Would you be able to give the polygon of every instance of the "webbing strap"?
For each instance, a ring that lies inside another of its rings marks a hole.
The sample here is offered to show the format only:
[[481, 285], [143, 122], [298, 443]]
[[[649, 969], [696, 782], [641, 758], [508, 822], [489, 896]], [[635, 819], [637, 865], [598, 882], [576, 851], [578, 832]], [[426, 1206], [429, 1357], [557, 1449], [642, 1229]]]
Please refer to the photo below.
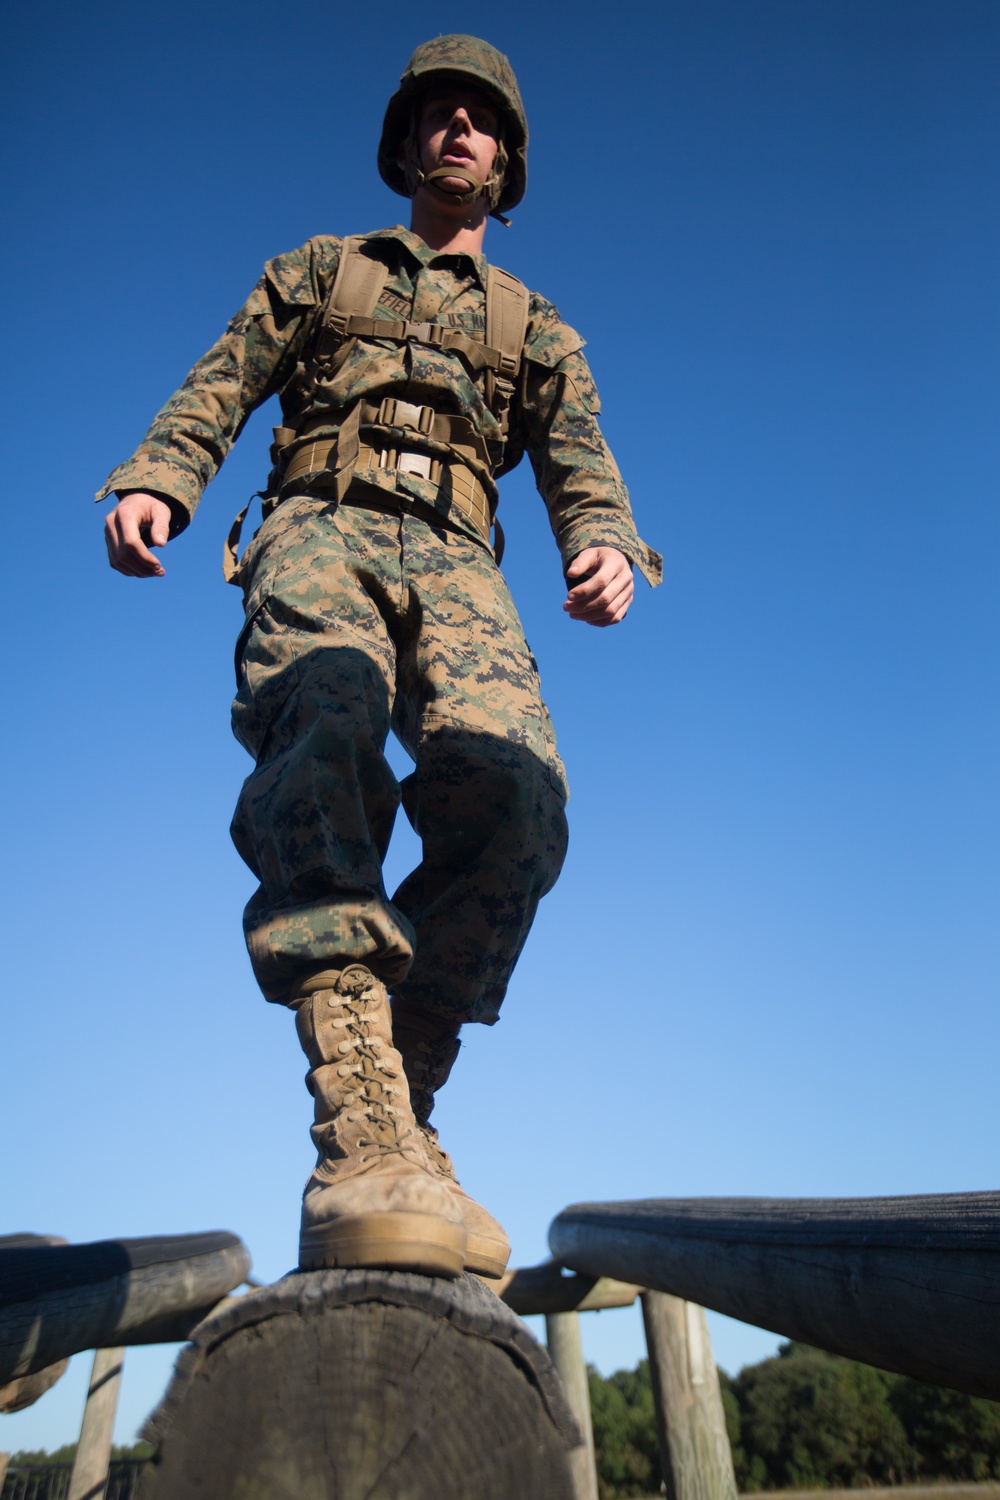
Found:
[[[394, 430], [406, 435], [412, 432], [414, 441], [424, 437], [450, 449], [474, 468], [480, 464], [488, 475], [490, 471], [488, 449], [471, 419], [462, 415], [438, 413], [432, 407], [414, 405], [393, 397], [385, 397], [379, 405], [362, 401], [351, 407], [347, 421], [356, 415], [360, 426], [390, 429], [385, 435], [391, 445]], [[301, 443], [312, 435], [329, 429], [332, 423], [328, 413], [309, 421], [296, 436], [295, 451], [301, 451]], [[295, 459], [291, 450], [286, 456], [289, 463]], [[287, 482], [287, 470], [282, 477], [282, 488]]]
[[526, 336], [529, 313], [529, 296], [527, 288], [518, 278], [490, 264], [487, 268], [486, 295], [486, 342], [499, 351], [500, 361], [496, 368], [501, 375], [509, 379], [515, 379], [519, 370]]
[[[489, 499], [485, 486], [471, 469], [459, 459], [431, 459], [430, 455], [408, 454], [406, 450], [387, 450], [355, 439], [349, 461], [350, 477], [364, 478], [367, 470], [383, 469], [413, 472], [405, 460], [412, 455], [426, 459], [427, 472], [422, 476], [438, 488], [442, 488], [452, 510], [471, 522], [481, 538], [488, 545], [493, 521]], [[348, 492], [341, 479], [348, 467], [338, 438], [319, 440], [300, 450], [291, 461], [286, 478], [287, 483], [310, 477], [312, 492], [323, 493], [317, 481], [328, 484], [338, 500], [343, 500]], [[388, 504], [392, 501], [391, 493], [386, 498]]]
[[387, 275], [387, 266], [378, 259], [364, 255], [360, 249], [362, 236], [350, 236], [344, 240], [341, 256], [330, 298], [328, 311], [346, 318], [350, 313], [372, 313], [383, 289]]
[[392, 341], [424, 343], [463, 355], [475, 371], [488, 369], [511, 382], [519, 372], [529, 315], [529, 290], [512, 274], [492, 265], [487, 266], [485, 343], [471, 337], [464, 330], [443, 324], [373, 317], [387, 277], [387, 267], [381, 260], [365, 255], [360, 249], [364, 236], [350, 236], [344, 239], [337, 271], [324, 314], [318, 347], [321, 359], [337, 352], [348, 338], [384, 338]]
[[417, 323], [352, 314], [344, 322], [344, 332], [347, 337], [382, 338], [398, 342], [418, 342], [463, 354], [475, 370], [490, 368], [500, 371], [503, 359], [502, 351], [473, 339], [461, 329], [447, 325], [430, 322]]

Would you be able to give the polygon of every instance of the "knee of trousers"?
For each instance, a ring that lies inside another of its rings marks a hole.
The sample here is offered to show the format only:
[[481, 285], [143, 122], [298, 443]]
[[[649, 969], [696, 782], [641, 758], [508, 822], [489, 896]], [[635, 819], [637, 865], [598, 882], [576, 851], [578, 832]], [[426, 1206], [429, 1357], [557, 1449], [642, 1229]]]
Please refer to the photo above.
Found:
[[565, 857], [567, 838], [565, 786], [559, 769], [529, 746], [478, 731], [441, 727], [421, 744], [416, 770], [402, 785], [403, 803], [410, 822], [423, 841], [425, 861], [464, 864], [494, 859], [510, 868], [511, 880], [521, 875], [537, 894], [543, 894], [554, 884]]

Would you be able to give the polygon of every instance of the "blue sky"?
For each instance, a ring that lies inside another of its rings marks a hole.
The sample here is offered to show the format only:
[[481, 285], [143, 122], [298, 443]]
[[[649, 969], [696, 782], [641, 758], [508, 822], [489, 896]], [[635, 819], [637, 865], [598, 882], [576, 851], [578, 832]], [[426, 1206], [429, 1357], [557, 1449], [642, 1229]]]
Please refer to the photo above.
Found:
[[[138, 583], [109, 573], [92, 494], [247, 293], [265, 258], [318, 232], [361, 232], [407, 215], [374, 172], [384, 102], [414, 45], [436, 31], [480, 32], [512, 57], [532, 124], [529, 191], [510, 231], [491, 227], [487, 253], [551, 298], [583, 333], [643, 536], [666, 554], [666, 581], [615, 631], [595, 632], [564, 617], [558, 559], [526, 466], [504, 482], [505, 570], [538, 660], [572, 784], [570, 861], [542, 910], [497, 1028], [474, 1029], [437, 1114], [463, 1178], [507, 1223], [518, 1265], [544, 1259], [547, 1222], [570, 1201], [711, 1194], [866, 1195], [995, 1187], [997, 797], [997, 76], [1000, 12], [990, 0], [722, 0], [642, 6], [427, 5], [401, 19], [305, 1], [282, 13], [251, 0], [28, 6], [16, 0], [6, 24], [7, 236], [5, 695], [11, 710], [2, 756], [8, 970], [0, 1109], [5, 1229], [56, 1232], [76, 1240], [228, 1227], [243, 1235], [265, 1280], [295, 1263], [298, 1195], [311, 1161], [303, 1064], [289, 1014], [258, 999], [238, 923], [252, 881], [227, 840], [230, 812], [248, 763], [227, 728], [240, 597], [222, 583], [218, 560], [231, 517], [263, 479], [271, 412], [256, 415], [187, 534], [165, 552], [166, 580]], [[31, 1411], [0, 1420], [0, 1448], [58, 1444], [78, 1429], [87, 1359]], [[128, 1439], [164, 1386], [172, 1350], [129, 1353], [118, 1437]], [[584, 1329], [587, 1355], [607, 1371], [641, 1355], [637, 1314], [591, 1315]], [[713, 1318], [717, 1358], [731, 1370], [774, 1349], [775, 1337]], [[401, 827], [389, 858], [397, 877], [413, 862], [413, 837]]]

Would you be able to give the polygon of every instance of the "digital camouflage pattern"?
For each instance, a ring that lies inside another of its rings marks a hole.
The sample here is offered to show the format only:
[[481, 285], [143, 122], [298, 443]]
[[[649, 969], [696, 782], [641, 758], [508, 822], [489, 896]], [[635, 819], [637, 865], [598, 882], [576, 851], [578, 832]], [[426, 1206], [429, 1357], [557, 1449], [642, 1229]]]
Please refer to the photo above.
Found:
[[[378, 489], [355, 482], [346, 503], [293, 495], [272, 513], [249, 548], [245, 568], [247, 623], [237, 648], [238, 692], [233, 709], [234, 733], [258, 763], [243, 786], [232, 828], [237, 848], [262, 884], [245, 911], [245, 930], [256, 977], [267, 998], [283, 1002], [305, 972], [347, 961], [364, 963], [406, 1004], [460, 1021], [493, 1022], [540, 899], [557, 878], [566, 848], [565, 779], [532, 657], [503, 578], [485, 547], [464, 535], [406, 514], [372, 509], [385, 501]], [[382, 881], [382, 864], [400, 801], [423, 846], [423, 861], [389, 900]], [[391, 727], [415, 760], [415, 770], [399, 785], [383, 753]]]
[[[360, 399], [377, 403], [389, 395], [470, 417], [498, 463], [501, 451], [499, 426], [484, 397], [485, 372], [473, 373], [460, 354], [421, 344], [362, 338], [349, 342], [343, 363], [331, 374], [318, 367], [311, 346], [338, 265], [342, 239], [322, 235], [267, 263], [263, 277], [217, 344], [201, 359], [156, 418], [133, 458], [113, 471], [97, 498], [128, 489], [151, 490], [175, 500], [189, 518], [253, 409], [280, 390], [285, 426], [292, 426], [309, 410], [311, 439], [333, 438], [349, 409]], [[506, 467], [527, 451], [565, 566], [585, 547], [610, 544], [625, 553], [654, 585], [661, 577], [662, 559], [636, 536], [626, 489], [598, 425], [599, 401], [578, 334], [561, 320], [553, 305], [532, 292], [523, 379], [511, 413]], [[374, 316], [443, 323], [485, 337], [485, 259], [479, 255], [435, 253], [414, 233], [398, 226], [366, 236], [366, 252], [384, 259], [390, 271]], [[446, 504], [435, 484], [417, 477], [384, 470], [376, 481], [382, 489], [417, 499], [439, 510]]]
[[[258, 764], [243, 787], [233, 824], [234, 842], [261, 884], [245, 913], [247, 941], [258, 982], [267, 998], [281, 1001], [316, 968], [363, 962], [407, 1005], [458, 1021], [494, 1021], [538, 903], [558, 874], [565, 852], [565, 784], [535, 668], [503, 578], [480, 536], [449, 515], [435, 484], [411, 474], [368, 470], [338, 505], [320, 493], [284, 495], [245, 554], [239, 575], [246, 594], [247, 622], [239, 644], [234, 730]], [[224, 334], [161, 411], [133, 458], [113, 472], [102, 492], [149, 489], [176, 501], [175, 529], [186, 524], [254, 407], [279, 391], [287, 428], [308, 415], [309, 441], [333, 438], [356, 403], [392, 396], [470, 418], [497, 467], [529, 455], [565, 565], [588, 546], [615, 546], [656, 583], [662, 560], [636, 536], [625, 487], [598, 426], [599, 403], [579, 337], [544, 299], [532, 293], [522, 372], [511, 410], [507, 448], [485, 397], [485, 379], [456, 352], [374, 338], [350, 339], [329, 363], [317, 360], [316, 337], [344, 242], [324, 235], [274, 260]], [[484, 338], [486, 261], [479, 255], [435, 253], [411, 232], [397, 226], [366, 237], [363, 248], [389, 268], [375, 317], [444, 323]], [[381, 868], [400, 801], [423, 844], [423, 861], [389, 900]], [[399, 786], [383, 753], [391, 728], [415, 758], [415, 771]]]
[[404, 172], [397, 159], [412, 125], [414, 104], [440, 76], [461, 77], [490, 94], [502, 110], [502, 136], [508, 157], [506, 178], [496, 206], [501, 213], [514, 207], [524, 196], [527, 174], [528, 125], [516, 78], [508, 58], [484, 40], [464, 34], [442, 35], [418, 47], [401, 77], [400, 86], [387, 107], [378, 154], [379, 173], [388, 186], [403, 196], [410, 196]]

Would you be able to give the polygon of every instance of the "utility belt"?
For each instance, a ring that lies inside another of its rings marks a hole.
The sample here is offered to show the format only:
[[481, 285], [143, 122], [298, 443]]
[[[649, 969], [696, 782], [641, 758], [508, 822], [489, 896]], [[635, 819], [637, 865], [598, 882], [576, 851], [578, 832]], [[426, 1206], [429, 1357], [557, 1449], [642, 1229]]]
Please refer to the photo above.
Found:
[[[411, 509], [446, 525], [465, 522], [493, 553], [498, 564], [503, 555], [503, 537], [484, 478], [492, 475], [485, 442], [468, 418], [438, 413], [432, 408], [387, 397], [378, 405], [361, 401], [353, 407], [334, 438], [309, 441], [309, 425], [303, 430], [274, 428], [272, 484], [262, 506], [265, 519], [290, 493], [327, 494], [341, 502], [353, 482], [385, 472], [415, 475], [438, 487], [440, 505], [380, 489], [380, 504], [392, 510]], [[249, 504], [235, 519], [224, 549], [223, 572], [228, 582], [237, 582], [239, 540]], [[315, 431], [329, 423], [321, 419], [311, 424]], [[423, 439], [427, 446], [411, 446], [414, 438]], [[495, 530], [495, 542], [491, 544], [491, 529]], [[368, 441], [369, 432], [377, 441]]]

